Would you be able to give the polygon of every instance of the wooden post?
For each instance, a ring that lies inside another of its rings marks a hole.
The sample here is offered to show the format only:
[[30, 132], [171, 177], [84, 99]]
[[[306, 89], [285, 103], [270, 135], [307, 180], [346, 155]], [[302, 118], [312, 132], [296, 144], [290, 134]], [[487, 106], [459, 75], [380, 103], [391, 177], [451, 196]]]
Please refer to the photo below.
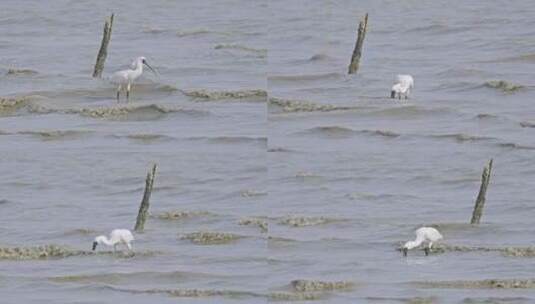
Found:
[[492, 168], [493, 163], [493, 159], [491, 159], [488, 165], [484, 169], [482, 175], [480, 190], [476, 200], [471, 220], [471, 224], [479, 224], [486, 198], [486, 194], [487, 188], [489, 184]]
[[362, 49], [364, 41], [364, 40], [367, 30], [368, 14], [367, 12], [363, 20], [359, 22], [358, 34], [354, 50], [352, 55], [350, 64], [348, 70], [348, 74], [353, 74], [357, 72], [359, 68], [359, 64], [362, 53]]
[[109, 42], [111, 38], [112, 26], [113, 24], [114, 14], [112, 13], [109, 19], [105, 23], [103, 32], [103, 36], [100, 48], [98, 53], [96, 62], [94, 68], [93, 76], [94, 78], [98, 77], [99, 78], [101, 77], [107, 55], [107, 50]]
[[134, 230], [137, 232], [142, 232], [144, 229], [144, 224], [146, 220], [148, 212], [149, 206], [149, 202], [153, 186], [157, 166], [155, 163], [152, 168], [148, 173], [146, 179], [144, 194], [141, 202]]

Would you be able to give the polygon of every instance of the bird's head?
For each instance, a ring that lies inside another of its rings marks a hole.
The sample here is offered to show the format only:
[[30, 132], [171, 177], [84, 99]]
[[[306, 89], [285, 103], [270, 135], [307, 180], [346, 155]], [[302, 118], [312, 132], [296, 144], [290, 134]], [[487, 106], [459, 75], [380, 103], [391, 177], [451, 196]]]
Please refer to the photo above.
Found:
[[146, 57], [142, 56], [140, 57], [138, 57], [136, 61], [137, 63], [138, 64], [147, 66], [155, 75], [157, 75], [156, 71], [148, 64]]
[[95, 237], [95, 238], [92, 244], [92, 249], [93, 251], [96, 250], [97, 245], [103, 242], [101, 241], [106, 238], [104, 237], [106, 236], [101, 236], [103, 235], [99, 236]]
[[401, 92], [402, 90], [401, 91], [401, 86], [399, 83], [394, 85], [393, 86], [391, 90], [391, 98], [395, 98], [396, 94]]
[[407, 256], [408, 249], [409, 250], [411, 249], [414, 248], [413, 242], [411, 241], [409, 241], [405, 243], [401, 248], [402, 251], [404, 256]]

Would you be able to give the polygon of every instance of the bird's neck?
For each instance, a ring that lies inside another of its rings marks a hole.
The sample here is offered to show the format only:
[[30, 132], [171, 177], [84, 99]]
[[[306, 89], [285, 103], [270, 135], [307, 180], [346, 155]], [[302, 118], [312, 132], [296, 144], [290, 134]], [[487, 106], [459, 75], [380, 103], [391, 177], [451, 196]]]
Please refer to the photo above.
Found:
[[135, 67], [134, 71], [138, 76], [142, 74], [143, 70], [143, 64], [140, 60], [138, 63], [137, 61], [136, 69]]
[[420, 246], [423, 241], [423, 239], [419, 238], [417, 238], [413, 241], [408, 242], [406, 246], [408, 249], [412, 249], [416, 247]]
[[110, 246], [114, 245], [112, 241], [107, 238], [107, 237], [102, 235], [97, 238], [98, 242], [104, 244], [108, 246]]

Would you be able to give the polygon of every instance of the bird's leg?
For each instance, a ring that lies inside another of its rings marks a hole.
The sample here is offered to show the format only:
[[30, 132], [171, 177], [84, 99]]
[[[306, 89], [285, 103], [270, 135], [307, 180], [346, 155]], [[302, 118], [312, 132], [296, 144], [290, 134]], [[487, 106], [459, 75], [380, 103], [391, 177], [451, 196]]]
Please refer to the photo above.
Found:
[[429, 242], [428, 246], [424, 248], [425, 255], [428, 256], [431, 250], [433, 243], [431, 242]]
[[127, 93], [126, 91], [127, 102], [129, 101], [129, 97], [130, 93], [131, 85], [129, 82], [127, 85]]
[[120, 101], [120, 92], [122, 87], [120, 84], [118, 88], [117, 87], [117, 92], [116, 96], [118, 104]]

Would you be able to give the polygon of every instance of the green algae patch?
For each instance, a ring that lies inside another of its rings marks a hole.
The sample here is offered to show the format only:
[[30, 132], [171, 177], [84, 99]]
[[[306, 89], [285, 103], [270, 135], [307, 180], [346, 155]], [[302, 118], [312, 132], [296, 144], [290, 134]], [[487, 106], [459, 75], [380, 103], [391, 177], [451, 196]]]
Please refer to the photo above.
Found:
[[437, 288], [460, 289], [535, 289], [535, 279], [489, 279], [487, 280], [467, 280], [445, 281], [437, 281], [415, 282], [414, 284], [420, 287], [427, 288]]
[[524, 86], [518, 85], [502, 80], [497, 80], [492, 81], [488, 81], [485, 83], [485, 87], [496, 89], [501, 91], [505, 93], [514, 93], [524, 88]]
[[358, 109], [358, 107], [352, 106], [344, 106], [325, 104], [320, 104], [307, 101], [291, 100], [287, 99], [273, 98], [269, 98], [269, 105], [278, 107], [285, 113], [311, 112], [327, 112], [336, 111], [351, 110]]
[[41, 245], [43, 246], [29, 247], [4, 247], [0, 248], [0, 259], [13, 260], [21, 260], [44, 259], [63, 258], [73, 256], [77, 256], [91, 254], [91, 252], [87, 252], [76, 250], [72, 250], [65, 247], [54, 245]]
[[281, 225], [285, 225], [293, 227], [300, 227], [320, 225], [343, 221], [342, 219], [336, 219], [324, 217], [322, 216], [318, 217], [296, 216], [288, 216], [288, 217], [280, 219], [278, 223]]
[[374, 302], [387, 303], [395, 302], [397, 303], [418, 304], [436, 304], [440, 303], [437, 297], [401, 297], [397, 298], [385, 297], [367, 297], [366, 299]]
[[141, 290], [119, 289], [115, 290], [125, 292], [136, 294], [166, 294], [171, 297], [188, 298], [195, 298], [218, 297], [222, 297], [235, 299], [242, 298], [261, 297], [265, 297], [264, 295], [252, 292], [246, 291], [235, 290], [231, 290], [203, 289], [155, 289]]
[[15, 111], [27, 105], [28, 101], [28, 99], [24, 97], [16, 98], [6, 98], [0, 97], [0, 114], [7, 114]]
[[252, 218], [246, 218], [242, 219], [237, 223], [240, 225], [253, 226], [257, 226], [261, 231], [262, 232], [268, 232], [268, 223], [264, 220], [260, 218], [250, 217]]
[[343, 290], [350, 290], [354, 288], [355, 284], [349, 281], [327, 281], [305, 280], [293, 280], [290, 284], [295, 291], [302, 292], [326, 291]]
[[7, 71], [6, 76], [29, 76], [38, 74], [38, 72], [30, 69], [14, 69], [12, 68]]
[[[504, 256], [511, 257], [535, 257], [535, 247], [512, 247], [496, 248], [492, 247], [472, 246], [468, 246], [450, 245], [442, 243], [434, 245], [430, 252], [433, 253], [459, 252], [495, 252], [500, 253]], [[399, 249], [401, 252], [401, 247]]]
[[200, 90], [182, 91], [183, 94], [189, 97], [195, 98], [198, 101], [208, 101], [236, 99], [267, 98], [267, 91], [260, 89], [243, 90], [233, 91], [210, 91], [202, 89]]
[[313, 301], [322, 300], [326, 298], [326, 294], [322, 293], [311, 293], [301, 292], [297, 293], [285, 292], [271, 292], [273, 293], [269, 293], [267, 297], [269, 301], [279, 301], [283, 302], [292, 301]]
[[190, 233], [180, 236], [180, 239], [190, 240], [192, 243], [200, 245], [218, 245], [231, 243], [245, 237], [236, 234], [220, 232], [193, 232], [195, 233]]
[[93, 251], [77, 250], [62, 246], [50, 244], [51, 245], [45, 245], [30, 247], [0, 247], [0, 260], [34, 260], [57, 259], [79, 256], [110, 256], [122, 258], [131, 258], [137, 256], [152, 256], [161, 252], [153, 251], [136, 252], [120, 251], [115, 252], [113, 251]]

